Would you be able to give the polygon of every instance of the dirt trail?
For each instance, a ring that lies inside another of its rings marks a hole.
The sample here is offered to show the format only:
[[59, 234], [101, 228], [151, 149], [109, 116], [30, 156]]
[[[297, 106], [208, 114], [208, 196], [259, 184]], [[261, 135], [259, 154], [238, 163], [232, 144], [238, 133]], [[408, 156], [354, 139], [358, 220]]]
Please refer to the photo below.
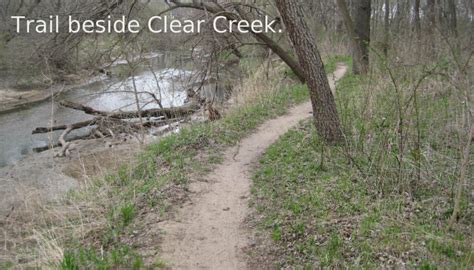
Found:
[[[307, 102], [291, 109], [288, 114], [266, 122], [253, 134], [241, 141], [240, 146], [229, 149], [225, 152], [224, 162], [215, 169], [208, 177], [206, 183], [196, 183], [190, 187], [197, 195], [191, 198], [191, 202], [179, 210], [176, 219], [163, 223], [164, 237], [162, 247], [162, 258], [172, 269], [245, 269], [246, 267], [242, 249], [249, 244], [248, 234], [242, 225], [248, 213], [248, 199], [253, 165], [266, 148], [299, 122], [311, 115], [311, 104]], [[331, 87], [334, 91], [336, 81], [344, 75], [347, 69], [345, 65], [339, 64], [335, 73], [329, 76]]]

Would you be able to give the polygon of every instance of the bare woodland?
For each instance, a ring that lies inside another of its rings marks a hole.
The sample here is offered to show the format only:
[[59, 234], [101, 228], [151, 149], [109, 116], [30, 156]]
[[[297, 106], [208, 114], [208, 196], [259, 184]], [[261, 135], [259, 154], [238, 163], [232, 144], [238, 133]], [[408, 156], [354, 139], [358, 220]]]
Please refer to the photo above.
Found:
[[[53, 118], [47, 125], [35, 124], [25, 136], [50, 136], [48, 144], [33, 147], [35, 152], [52, 153], [56, 160], [73, 160], [81, 154], [75, 146], [92, 140], [125, 141], [133, 137], [146, 152], [129, 168], [117, 170], [111, 182], [88, 182], [79, 186], [86, 191], [64, 203], [40, 204], [38, 211], [23, 204], [7, 209], [5, 217], [0, 217], [0, 227], [4, 232], [0, 239], [0, 268], [49, 267], [65, 269], [126, 269], [161, 268], [157, 243], [145, 245], [146, 234], [135, 233], [130, 224], [169, 219], [172, 207], [183, 205], [190, 193], [187, 179], [203, 178], [211, 160], [242, 139], [246, 121], [257, 122], [268, 116], [252, 115], [255, 111], [284, 107], [283, 102], [272, 104], [282, 89], [303, 86], [312, 106], [311, 122], [318, 140], [313, 146], [321, 160], [313, 162], [317, 169], [326, 172], [326, 163], [342, 164], [353, 169], [351, 180], [366, 189], [372, 200], [390, 199], [405, 218], [420, 215], [430, 229], [407, 222], [399, 226], [420, 228], [420, 239], [412, 238], [406, 241], [414, 245], [396, 253], [388, 243], [384, 251], [364, 256], [356, 238], [342, 237], [346, 246], [355, 243], [352, 251], [345, 250], [336, 262], [332, 261], [325, 265], [302, 246], [293, 245], [293, 238], [313, 237], [331, 252], [331, 245], [344, 246], [330, 236], [310, 235], [318, 229], [307, 229], [315, 224], [303, 224], [309, 235], [299, 236], [295, 233], [276, 237], [276, 220], [269, 237], [289, 249], [280, 248], [272, 254], [272, 243], [263, 254], [254, 247], [248, 268], [253, 269], [260, 263], [268, 263], [278, 257], [295, 256], [294, 260], [281, 259], [278, 266], [283, 270], [306, 265], [308, 269], [357, 267], [425, 269], [472, 268], [473, 175], [472, 144], [474, 129], [472, 125], [474, 5], [472, 0], [339, 0], [324, 1], [256, 0], [229, 1], [175, 0], [76, 0], [1, 0], [0, 5], [0, 106], [6, 104], [2, 113], [12, 115], [43, 102], [58, 112], [71, 111], [82, 116], [59, 121]], [[144, 28], [138, 34], [33, 33], [16, 33], [11, 16], [20, 15], [35, 19], [46, 18], [51, 14], [61, 14], [61, 28], [69, 14], [86, 21], [126, 16], [145, 24], [149, 16], [166, 16], [194, 21], [206, 19], [203, 32], [198, 34], [151, 33]], [[109, 111], [70, 94], [96, 77], [109, 84], [102, 94], [127, 94], [127, 104]], [[217, 16], [223, 16], [229, 21], [273, 19], [281, 33], [248, 32], [215, 33], [211, 21]], [[348, 79], [336, 83], [336, 91], [331, 91], [330, 76], [341, 65], [348, 66]], [[334, 227], [345, 225], [369, 215], [355, 211], [350, 217], [333, 216]], [[165, 66], [171, 75], [153, 67], [153, 52], [172, 58]], [[165, 134], [172, 136], [173, 143], [146, 147], [147, 142]], [[164, 95], [171, 90], [183, 99], [179, 106], [174, 106]], [[381, 231], [398, 228], [370, 227], [367, 239]], [[145, 72], [149, 75], [151, 87], [146, 89], [139, 82]], [[231, 119], [236, 113], [241, 118], [235, 128]], [[381, 214], [379, 220], [391, 220], [390, 214]], [[191, 131], [182, 135], [173, 135], [189, 127]], [[88, 251], [77, 249], [80, 245], [91, 247]], [[330, 158], [338, 153], [343, 159]], [[348, 194], [342, 201], [352, 201]], [[256, 106], [253, 111], [245, 106]]]

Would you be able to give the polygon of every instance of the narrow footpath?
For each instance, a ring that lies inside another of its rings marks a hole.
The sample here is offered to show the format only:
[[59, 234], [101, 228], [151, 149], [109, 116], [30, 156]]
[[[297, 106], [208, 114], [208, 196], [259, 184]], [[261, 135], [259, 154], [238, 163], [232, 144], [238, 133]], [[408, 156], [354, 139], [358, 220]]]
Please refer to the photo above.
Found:
[[[301, 121], [311, 116], [312, 111], [310, 101], [290, 109], [287, 114], [266, 122], [258, 128], [256, 132], [241, 141], [239, 145], [228, 149], [224, 154], [224, 161], [209, 174], [206, 182], [195, 183], [190, 187], [194, 194], [191, 198], [190, 203], [179, 209], [175, 219], [162, 223], [164, 236], [161, 248], [161, 258], [173, 269], [246, 269], [246, 264], [242, 249], [248, 245], [250, 235], [243, 226], [243, 222], [249, 213], [248, 200], [250, 194], [251, 178], [255, 163], [263, 152], [282, 135]], [[347, 66], [338, 63], [336, 71], [328, 77], [333, 91], [335, 91], [335, 82], [341, 78], [347, 72]]]

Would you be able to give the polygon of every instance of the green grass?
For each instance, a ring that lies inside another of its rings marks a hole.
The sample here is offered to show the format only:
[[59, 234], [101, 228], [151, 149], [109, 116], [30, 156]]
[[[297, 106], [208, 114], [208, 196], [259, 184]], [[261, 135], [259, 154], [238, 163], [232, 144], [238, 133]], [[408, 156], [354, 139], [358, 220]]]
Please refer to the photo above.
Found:
[[[324, 63], [325, 72], [328, 74], [332, 73], [336, 70], [338, 62], [339, 63], [344, 63], [349, 67], [353, 66], [352, 65], [352, 59], [350, 56], [344, 55], [330, 55], [323, 61]], [[299, 80], [298, 79], [294, 72], [289, 68], [287, 68], [285, 72], [286, 75], [295, 80]]]
[[430, 214], [431, 209], [416, 211], [407, 217], [406, 201], [401, 196], [379, 197], [376, 191], [361, 179], [357, 170], [348, 164], [341, 148], [327, 148], [325, 152], [328, 160], [323, 168], [319, 166], [321, 157], [319, 140], [311, 123], [306, 122], [297, 129], [290, 131], [269, 148], [261, 159], [259, 168], [254, 178], [254, 185], [252, 189], [253, 205], [264, 218], [260, 224], [260, 228], [267, 232], [273, 241], [281, 247], [285, 256], [282, 264], [276, 267], [304, 268], [309, 265], [315, 267], [376, 269], [379, 265], [400, 260], [408, 263], [410, 268], [424, 265], [421, 269], [433, 269], [426, 268], [428, 264], [420, 264], [419, 259], [424, 258], [434, 267], [454, 269], [466, 269], [470, 259], [469, 236], [456, 237], [452, 232], [444, 232], [442, 228], [430, 222], [436, 222], [433, 216], [426, 220], [425, 215]]
[[[318, 268], [341, 269], [377, 269], [383, 266], [390, 268], [433, 269], [467, 269], [474, 264], [471, 246], [471, 236], [472, 214], [466, 201], [457, 230], [447, 231], [446, 224], [452, 210], [449, 204], [453, 185], [450, 173], [450, 161], [458, 159], [458, 153], [445, 146], [453, 141], [440, 138], [437, 132], [427, 132], [445, 126], [444, 121], [451, 121], [447, 115], [437, 119], [432, 117], [435, 111], [445, 111], [446, 98], [438, 99], [432, 95], [421, 95], [422, 121], [426, 144], [437, 142], [445, 152], [441, 155], [423, 161], [422, 166], [430, 169], [427, 180], [422, 180], [410, 194], [405, 190], [407, 179], [414, 178], [414, 169], [408, 169], [414, 163], [415, 157], [407, 155], [402, 182], [397, 182], [395, 153], [380, 150], [383, 145], [396, 143], [396, 135], [392, 134], [396, 120], [393, 107], [393, 101], [386, 92], [376, 93], [376, 108], [368, 114], [364, 96], [366, 82], [350, 73], [338, 83], [337, 104], [347, 141], [347, 146], [327, 146], [321, 143], [312, 124], [307, 120], [297, 128], [290, 131], [268, 148], [260, 160], [260, 166], [255, 174], [252, 189], [252, 205], [262, 218], [258, 220], [259, 227], [278, 248], [282, 255], [276, 267], [286, 269], [311, 269]], [[441, 175], [443, 182], [431, 183], [433, 177]], [[413, 121], [413, 114], [406, 114], [406, 121]], [[408, 130], [413, 130], [413, 126], [406, 125]]]
[[134, 252], [127, 245], [118, 246], [118, 245], [110, 249], [105, 255], [100, 255], [92, 249], [79, 248], [72, 251], [66, 251], [63, 256], [63, 259], [59, 265], [59, 269], [64, 270], [89, 269], [118, 269], [116, 268], [125, 269], [143, 269], [143, 263], [140, 255]]
[[338, 63], [344, 63], [351, 67], [352, 63], [352, 59], [350, 56], [344, 55], [332, 55], [328, 57], [328, 58], [324, 63], [326, 73], [332, 73], [336, 70], [337, 64]]
[[0, 264], [0, 268], [3, 269], [13, 269], [14, 265], [14, 263], [10, 261], [1, 261]]

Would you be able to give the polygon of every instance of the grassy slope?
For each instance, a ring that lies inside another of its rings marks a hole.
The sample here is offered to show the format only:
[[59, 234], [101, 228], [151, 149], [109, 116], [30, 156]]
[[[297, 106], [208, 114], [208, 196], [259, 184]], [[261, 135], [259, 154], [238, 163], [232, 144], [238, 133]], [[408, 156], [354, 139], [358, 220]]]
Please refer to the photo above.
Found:
[[192, 125], [178, 133], [162, 139], [157, 143], [148, 145], [144, 153], [140, 155], [138, 164], [132, 168], [123, 167], [117, 174], [109, 176], [107, 181], [115, 187], [110, 195], [110, 199], [116, 201], [116, 207], [108, 209], [109, 226], [106, 230], [101, 232], [100, 246], [105, 247], [109, 254], [99, 256], [98, 252], [94, 251], [97, 247], [84, 248], [74, 247], [67, 253], [63, 262], [64, 269], [70, 269], [74, 265], [79, 265], [85, 267], [99, 266], [110, 267], [142, 267], [139, 255], [132, 252], [133, 247], [127, 247], [120, 241], [121, 235], [127, 234], [127, 227], [132, 221], [136, 213], [147, 208], [159, 207], [164, 213], [169, 206], [166, 201], [166, 196], [161, 196], [159, 191], [171, 185], [175, 185], [182, 189], [187, 185], [189, 176], [203, 174], [210, 170], [213, 165], [220, 161], [219, 155], [224, 147], [233, 145], [267, 119], [284, 113], [290, 105], [306, 100], [307, 95], [305, 87], [297, 86], [284, 89], [266, 103], [247, 106], [238, 109], [231, 112], [218, 122]]
[[[470, 227], [472, 217], [465, 203], [459, 227], [454, 231], [446, 231], [446, 223], [449, 216], [451, 204], [446, 202], [451, 197], [452, 181], [443, 177], [440, 183], [419, 184], [418, 188], [409, 196], [401, 191], [390, 192], [396, 185], [390, 186], [391, 176], [389, 169], [378, 175], [372, 167], [378, 167], [359, 148], [358, 139], [349, 139], [352, 162], [347, 157], [347, 148], [323, 146], [318, 138], [312, 125], [307, 120], [300, 127], [289, 132], [267, 150], [260, 162], [260, 166], [254, 178], [252, 202], [257, 211], [256, 219], [258, 226], [277, 246], [275, 266], [283, 268], [312, 269], [316, 267], [341, 268], [378, 268], [382, 265], [426, 269], [462, 269], [473, 263], [472, 252], [470, 248]], [[362, 106], [358, 102], [361, 96], [360, 79], [353, 75], [347, 75], [338, 85], [338, 107], [347, 135], [355, 137], [369, 129], [380, 129], [371, 135], [374, 141], [379, 137], [390, 136], [390, 131], [380, 124], [381, 118], [389, 122], [389, 104], [380, 104], [383, 117], [363, 118]], [[432, 119], [434, 110], [446, 109], [427, 97], [424, 104], [423, 119]], [[449, 171], [445, 164], [434, 159], [425, 162], [433, 162], [440, 175]], [[386, 167], [392, 166], [390, 154], [377, 156]], [[368, 142], [363, 142], [365, 151], [376, 153], [377, 143], [371, 148]], [[424, 127], [436, 129], [436, 123], [430, 120]], [[378, 182], [384, 182], [386, 186], [380, 187]], [[456, 152], [449, 158], [456, 159]]]
[[[297, 84], [290, 87], [284, 87], [272, 95], [232, 109], [219, 121], [207, 123], [195, 124], [146, 147], [145, 151], [138, 158], [137, 164], [124, 166], [115, 174], [110, 175], [104, 179], [97, 179], [92, 187], [74, 195], [76, 201], [97, 201], [100, 193], [104, 211], [106, 217], [105, 224], [93, 233], [81, 238], [75, 237], [67, 240], [64, 255], [60, 264], [61, 269], [96, 268], [104, 269], [120, 267], [131, 268], [145, 268], [142, 257], [133, 245], [127, 244], [124, 240], [131, 232], [130, 224], [140, 221], [135, 219], [141, 214], [152, 209], [158, 209], [163, 215], [172, 208], [171, 198], [176, 194], [169, 194], [165, 191], [171, 186], [176, 190], [185, 190], [190, 178], [205, 175], [216, 163], [220, 162], [220, 155], [225, 147], [234, 145], [266, 120], [285, 113], [290, 106], [308, 100], [307, 87]], [[326, 69], [328, 73], [335, 71], [337, 61], [348, 59], [344, 57], [332, 57], [328, 60]], [[155, 264], [146, 266], [151, 268], [163, 266], [158, 257]], [[100, 191], [106, 189], [105, 193]]]

